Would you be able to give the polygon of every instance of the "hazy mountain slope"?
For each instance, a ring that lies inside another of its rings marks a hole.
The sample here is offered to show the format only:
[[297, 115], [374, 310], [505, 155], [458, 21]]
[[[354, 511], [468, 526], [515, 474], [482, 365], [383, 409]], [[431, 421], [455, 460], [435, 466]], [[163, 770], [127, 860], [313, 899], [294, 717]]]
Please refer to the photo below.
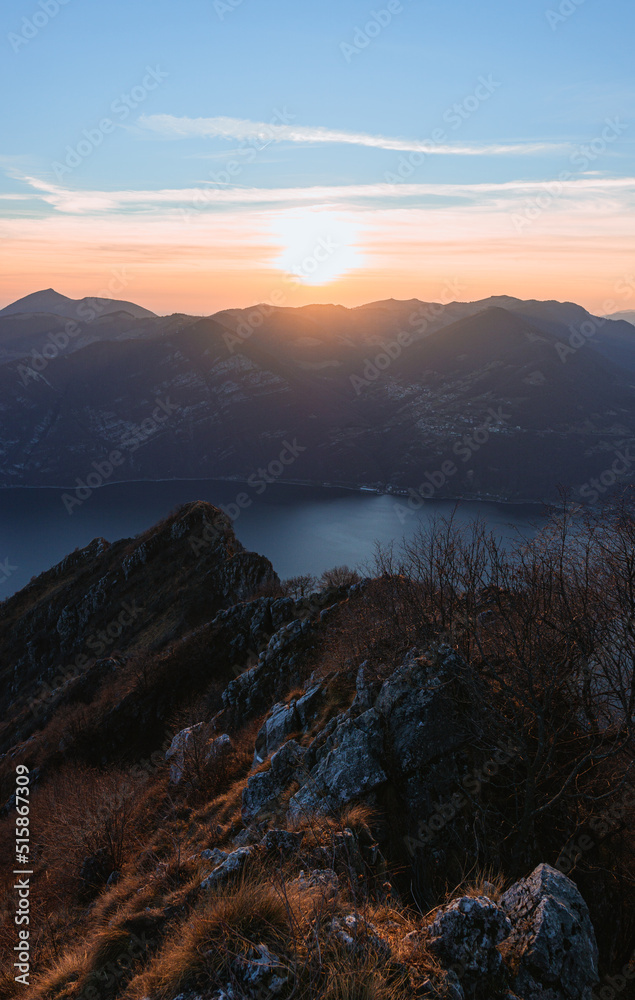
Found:
[[[326, 306], [274, 311], [258, 326], [241, 326], [244, 314], [237, 311], [199, 320], [179, 316], [152, 322], [152, 339], [96, 343], [54, 359], [25, 383], [16, 362], [0, 368], [0, 404], [4, 428], [0, 469], [2, 482], [69, 486], [86, 477], [116, 449], [121, 459], [110, 480], [209, 477], [259, 479], [273, 461], [279, 479], [418, 489], [427, 474], [435, 476], [435, 493], [534, 498], [553, 495], [558, 484], [578, 485], [610, 466], [618, 449], [635, 436], [633, 390], [629, 377], [587, 345], [563, 357], [557, 351], [558, 339], [499, 307], [442, 327], [440, 319], [417, 337], [398, 341], [402, 322], [412, 315], [411, 303], [390, 304], [371, 310], [350, 310]], [[448, 460], [455, 469], [441, 481], [437, 469]], [[280, 469], [279, 456], [289, 443], [293, 448]], [[480, 445], [470, 439], [478, 431]]]
[[610, 319], [613, 320], [618, 321], [618, 320], [627, 322], [630, 324], [635, 326], [635, 310], [625, 310], [610, 314]]
[[19, 299], [0, 310], [0, 316], [30, 313], [44, 313], [78, 319], [86, 319], [88, 314], [92, 311], [100, 315], [116, 312], [124, 311], [134, 318], [139, 318], [155, 316], [153, 312], [131, 302], [106, 298], [85, 297], [81, 299], [72, 299], [57, 292], [53, 288], [33, 292]]
[[94, 342], [110, 340], [132, 340], [159, 337], [183, 324], [183, 318], [178, 315], [170, 317], [133, 318], [128, 312], [120, 311], [96, 316], [89, 322], [77, 321], [46, 313], [30, 313], [0, 316], [0, 364], [10, 360], [19, 360], [21, 364], [21, 379], [29, 381], [31, 368], [36, 372], [42, 370], [42, 365], [59, 356], [71, 353]]

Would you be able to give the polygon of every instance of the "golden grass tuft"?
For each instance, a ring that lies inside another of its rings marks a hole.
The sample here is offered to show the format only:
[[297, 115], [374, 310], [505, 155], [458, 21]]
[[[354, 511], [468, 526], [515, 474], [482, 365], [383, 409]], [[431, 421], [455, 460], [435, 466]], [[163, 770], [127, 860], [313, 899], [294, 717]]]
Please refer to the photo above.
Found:
[[71, 1000], [78, 995], [78, 983], [86, 973], [89, 965], [88, 949], [84, 947], [67, 950], [47, 971], [35, 977], [29, 994], [30, 1000]]
[[187, 987], [211, 987], [224, 984], [223, 976], [228, 974], [232, 959], [247, 952], [251, 945], [265, 943], [274, 950], [284, 944], [288, 930], [288, 914], [284, 899], [271, 884], [244, 878], [240, 883], [210, 892], [207, 898], [191, 915], [178, 936], [174, 935], [151, 962], [148, 968], [131, 986], [131, 996], [151, 995], [159, 1000], [168, 1000]]

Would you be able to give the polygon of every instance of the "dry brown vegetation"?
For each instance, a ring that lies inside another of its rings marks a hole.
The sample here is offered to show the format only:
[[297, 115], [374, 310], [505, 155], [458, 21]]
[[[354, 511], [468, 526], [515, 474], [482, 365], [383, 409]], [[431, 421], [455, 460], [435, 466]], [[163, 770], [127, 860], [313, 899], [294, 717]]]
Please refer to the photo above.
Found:
[[[461, 893], [499, 895], [505, 884], [542, 860], [559, 863], [577, 882], [589, 903], [600, 943], [603, 972], [620, 969], [635, 947], [635, 805], [624, 796], [634, 782], [633, 751], [635, 628], [635, 519], [625, 505], [604, 512], [601, 518], [577, 515], [566, 506], [548, 530], [510, 556], [480, 525], [465, 533], [449, 522], [409, 542], [402, 552], [378, 551], [371, 581], [334, 611], [302, 667], [306, 678], [315, 670], [327, 679], [327, 699], [303, 741], [351, 703], [361, 662], [380, 684], [415, 644], [432, 659], [441, 644], [452, 646], [467, 663], [459, 691], [466, 719], [474, 719], [473, 705], [488, 706], [488, 730], [474, 728], [473, 742], [484, 762], [499, 745], [514, 745], [514, 754], [473, 800], [468, 824], [448, 821], [441, 837], [451, 863], [431, 878], [423, 851], [396, 850], [382, 874], [341, 871], [339, 894], [297, 889], [297, 872], [279, 863], [255, 864], [237, 882], [201, 895], [197, 887], [210, 869], [200, 855], [206, 848], [227, 848], [242, 828], [241, 801], [262, 716], [246, 720], [231, 735], [234, 751], [214, 773], [205, 769], [200, 755], [213, 732], [205, 727], [192, 745], [187, 777], [178, 789], [170, 786], [163, 754], [172, 734], [184, 726], [209, 720], [218, 706], [222, 681], [205, 675], [213, 636], [203, 628], [166, 653], [133, 657], [90, 705], [67, 704], [43, 732], [9, 762], [47, 765], [31, 802], [35, 869], [33, 967], [39, 971], [32, 1000], [91, 1000], [90, 985], [109, 1000], [170, 1000], [186, 987], [212, 988], [230, 982], [239, 960], [263, 943], [285, 959], [283, 998], [400, 1000], [413, 994], [398, 960], [404, 958], [422, 981], [431, 978], [443, 993], [443, 975], [429, 954], [399, 955], [399, 942], [406, 932], [423, 928], [437, 905]], [[168, 693], [186, 669], [189, 687], [166, 729], [160, 725], [145, 735], [143, 765], [133, 739], [130, 757], [104, 767], [86, 759], [113, 708], [149, 689]], [[345, 828], [358, 840], [377, 837], [387, 824], [385, 814], [358, 803], [337, 816], [304, 819], [293, 828], [304, 831], [303, 852], [328, 847]], [[353, 911], [374, 923], [394, 946], [395, 966], [367, 948], [347, 952], [331, 931], [332, 918]], [[105, 869], [121, 873], [114, 885], [81, 877], [84, 858], [103, 852]], [[0, 819], [0, 848], [10, 854], [12, 816]], [[0, 996], [20, 996], [22, 989], [5, 969]], [[6, 918], [0, 932], [0, 943], [7, 954], [13, 945], [14, 926]], [[289, 700], [302, 690], [295, 685], [280, 696]], [[10, 878], [1, 886], [10, 900]]]

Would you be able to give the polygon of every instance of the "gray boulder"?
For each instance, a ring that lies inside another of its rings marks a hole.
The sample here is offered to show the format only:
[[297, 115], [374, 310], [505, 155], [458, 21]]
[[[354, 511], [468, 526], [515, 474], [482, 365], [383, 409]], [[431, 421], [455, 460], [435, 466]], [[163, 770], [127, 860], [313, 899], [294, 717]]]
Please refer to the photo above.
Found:
[[506, 944], [506, 950], [520, 962], [520, 969], [514, 989], [525, 1000], [543, 1000], [551, 989], [554, 997], [563, 997], [567, 1000], [591, 1000], [593, 987], [598, 981], [598, 949], [587, 906], [574, 883], [566, 876], [548, 865], [542, 863], [530, 876], [514, 885], [502, 896], [500, 904], [510, 919], [513, 928], [512, 933]]
[[381, 681], [375, 677], [369, 661], [366, 660], [359, 666], [356, 677], [356, 695], [351, 707], [353, 710], [366, 711], [373, 706], [377, 696], [381, 688]]
[[483, 980], [491, 979], [501, 973], [503, 963], [501, 954], [497, 946], [511, 934], [512, 926], [505, 913], [486, 896], [473, 897], [467, 896], [455, 900], [439, 910], [432, 924], [427, 928], [425, 939], [428, 949], [442, 961], [456, 971], [463, 987], [469, 991]]
[[208, 890], [225, 884], [235, 877], [239, 875], [242, 871], [253, 852], [254, 848], [249, 846], [239, 848], [228, 855], [200, 884], [201, 889]]
[[290, 800], [288, 814], [292, 821], [304, 815], [325, 814], [368, 794], [388, 780], [382, 764], [383, 750], [383, 733], [379, 718], [375, 710], [371, 709], [355, 719], [347, 718], [338, 725], [317, 752], [317, 762], [300, 789]]
[[393, 753], [402, 773], [419, 772], [432, 762], [444, 758], [463, 744], [466, 735], [458, 721], [456, 706], [446, 687], [457, 673], [456, 654], [451, 650], [434, 666], [412, 649], [403, 662], [383, 684], [374, 704], [375, 710], [385, 721], [390, 737]]
[[333, 899], [339, 894], [339, 880], [336, 873], [333, 869], [326, 868], [322, 869], [313, 869], [309, 871], [300, 870], [298, 876], [290, 885], [299, 892], [306, 893], [318, 890], [321, 895], [326, 899]]
[[295, 708], [302, 726], [306, 726], [313, 717], [324, 699], [324, 686], [320, 683], [313, 683], [308, 686], [305, 692], [295, 703]]
[[200, 858], [204, 860], [211, 861], [216, 867], [227, 859], [229, 853], [217, 848], [212, 849], [206, 849], [201, 852]]
[[280, 797], [292, 781], [303, 780], [303, 759], [306, 751], [293, 740], [289, 740], [271, 758], [269, 769], [250, 776], [242, 796], [242, 818], [245, 823], [269, 815], [275, 811]]
[[232, 969], [242, 988], [247, 990], [247, 996], [266, 998], [280, 993], [289, 979], [289, 972], [287, 968], [277, 956], [269, 950], [265, 944], [261, 943], [249, 949], [246, 955], [236, 957], [232, 962]]
[[170, 746], [165, 755], [166, 760], [171, 760], [170, 773], [170, 781], [174, 784], [179, 784], [182, 780], [185, 772], [188, 755], [193, 754], [196, 741], [205, 726], [202, 722], [193, 726], [187, 727], [176, 734], [173, 738]]
[[294, 701], [289, 704], [281, 703], [274, 705], [258, 734], [255, 743], [254, 765], [261, 763], [271, 754], [281, 746], [290, 735], [301, 727], [300, 718]]
[[357, 951], [372, 952], [376, 955], [386, 960], [391, 956], [391, 946], [381, 937], [375, 925], [368, 921], [359, 914], [352, 913], [342, 917], [335, 917], [332, 921], [330, 927], [331, 932], [338, 941], [343, 944], [347, 951]]
[[272, 829], [267, 831], [260, 843], [261, 847], [271, 854], [277, 855], [281, 854], [286, 857], [296, 854], [301, 848], [304, 837], [304, 831], [288, 831], [276, 829]]
[[210, 769], [219, 764], [222, 758], [233, 750], [233, 745], [227, 733], [205, 743], [205, 733], [206, 723], [202, 722], [186, 728], [175, 735], [165, 756], [167, 760], [171, 760], [170, 775], [171, 783], [178, 785], [187, 777], [193, 778], [195, 771]]

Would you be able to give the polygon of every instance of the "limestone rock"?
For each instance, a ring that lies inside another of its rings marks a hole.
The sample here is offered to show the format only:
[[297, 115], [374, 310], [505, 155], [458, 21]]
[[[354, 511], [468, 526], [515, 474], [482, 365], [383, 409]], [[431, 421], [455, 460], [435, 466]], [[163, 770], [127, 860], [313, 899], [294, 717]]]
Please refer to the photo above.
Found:
[[325, 814], [367, 794], [388, 780], [382, 764], [383, 744], [383, 733], [380, 721], [374, 708], [355, 719], [346, 719], [336, 727], [317, 753], [318, 759], [308, 778], [289, 802], [289, 818], [294, 819], [304, 815]]
[[201, 883], [200, 887], [207, 890], [227, 883], [232, 878], [240, 874], [248, 860], [252, 855], [254, 848], [250, 846], [239, 848], [228, 855]]
[[173, 738], [171, 744], [165, 755], [166, 760], [171, 760], [170, 773], [170, 781], [174, 784], [178, 784], [182, 781], [186, 768], [187, 756], [192, 753], [197, 737], [202, 731], [205, 723], [199, 723], [181, 730]]
[[429, 950], [439, 957], [443, 963], [455, 968], [464, 987], [472, 987], [483, 980], [499, 974], [502, 966], [502, 956], [497, 946], [509, 936], [513, 927], [502, 910], [486, 896], [473, 897], [467, 896], [455, 900], [439, 910], [432, 924], [426, 929], [425, 942]]
[[266, 813], [270, 813], [275, 810], [279, 798], [292, 781], [302, 777], [302, 761], [306, 751], [293, 740], [289, 740], [271, 758], [269, 769], [250, 776], [242, 797], [242, 816], [245, 823]]
[[256, 737], [254, 763], [260, 763], [281, 746], [290, 735], [301, 727], [300, 719], [294, 702], [289, 704], [279, 703], [274, 705]]
[[247, 990], [249, 996], [270, 996], [280, 993], [287, 981], [289, 976], [288, 970], [279, 958], [269, 950], [267, 946], [261, 943], [250, 949], [246, 955], [237, 957], [232, 961], [232, 969], [241, 986]]
[[286, 857], [297, 853], [301, 848], [304, 837], [304, 831], [288, 831], [276, 829], [272, 829], [267, 831], [260, 843], [263, 848], [272, 854], [279, 855], [281, 854]]
[[355, 951], [361, 949], [365, 951], [371, 951], [385, 959], [390, 958], [391, 952], [389, 944], [382, 938], [374, 925], [358, 914], [352, 913], [342, 918], [336, 917], [331, 921], [331, 931], [335, 937], [349, 951]]
[[594, 986], [598, 981], [598, 949], [587, 906], [574, 883], [565, 875], [546, 864], [540, 864], [529, 877], [512, 886], [501, 898], [501, 905], [512, 923], [513, 931], [506, 945], [509, 953], [520, 960], [520, 971], [515, 989], [525, 1000], [544, 999], [546, 990], [553, 989], [556, 997], [562, 996], [568, 1000], [590, 1000]]

